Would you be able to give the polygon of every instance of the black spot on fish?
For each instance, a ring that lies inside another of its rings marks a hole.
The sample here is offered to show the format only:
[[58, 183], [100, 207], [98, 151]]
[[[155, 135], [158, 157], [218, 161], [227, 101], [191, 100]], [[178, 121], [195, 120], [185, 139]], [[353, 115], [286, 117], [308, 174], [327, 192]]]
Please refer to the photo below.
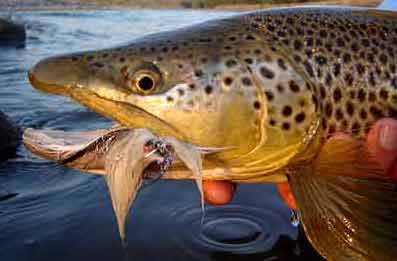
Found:
[[271, 101], [274, 99], [274, 94], [269, 90], [268, 89], [265, 93], [266, 96], [268, 101], [270, 102]]
[[384, 117], [384, 115], [382, 111], [382, 110], [375, 106], [371, 106], [370, 108], [370, 112], [375, 119], [378, 119]]
[[342, 108], [337, 108], [335, 112], [335, 118], [337, 121], [341, 121], [343, 118], [343, 113], [341, 109]]
[[357, 43], [352, 43], [351, 48], [352, 51], [354, 52], [358, 52], [359, 51], [359, 47]]
[[373, 102], [377, 101], [376, 100], [376, 94], [375, 93], [371, 91], [370, 93], [369, 91], [368, 100], [368, 101]]
[[246, 86], [252, 86], [252, 83], [251, 79], [247, 77], [243, 77], [241, 80], [242, 84]]
[[168, 101], [166, 102], [173, 102], [174, 100], [174, 98], [170, 96], [167, 96], [166, 100]]
[[337, 38], [336, 43], [338, 47], [344, 47], [345, 45], [345, 43], [343, 39], [341, 38]]
[[287, 105], [286, 107], [285, 105], [282, 111], [283, 116], [287, 117], [291, 115], [292, 113], [292, 109], [291, 107]]
[[327, 86], [331, 86], [332, 84], [333, 79], [331, 74], [329, 73], [327, 73], [325, 80], [325, 82]]
[[203, 71], [201, 70], [196, 70], [195, 72], [195, 76], [198, 77], [202, 77], [203, 75]]
[[354, 122], [352, 126], [352, 132], [354, 135], [358, 135], [359, 134], [361, 130], [361, 126], [360, 123], [356, 122]]
[[284, 91], [284, 86], [282, 84], [278, 84], [276, 87], [276, 88], [279, 93], [283, 93]]
[[312, 47], [314, 43], [314, 42], [313, 38], [307, 38], [305, 42], [307, 47]]
[[380, 98], [382, 98], [384, 100], [388, 100], [389, 95], [387, 90], [383, 89], [381, 89], [379, 93]]
[[281, 69], [285, 71], [286, 69], [287, 71], [287, 67], [283, 59], [279, 58], [277, 61], [278, 65]]
[[213, 87], [211, 85], [207, 85], [205, 88], [206, 95], [207, 93], [208, 95], [212, 93], [213, 91]]
[[368, 116], [368, 114], [366, 110], [362, 109], [361, 108], [360, 114], [360, 118], [364, 120], [366, 120]]
[[336, 104], [337, 103], [341, 100], [342, 96], [341, 90], [338, 88], [336, 88], [333, 93], [333, 97]]
[[305, 69], [307, 73], [308, 73], [310, 77], [314, 77], [314, 72], [312, 67], [309, 61], [305, 61], [304, 64]]
[[356, 68], [357, 72], [359, 75], [363, 75], [365, 72], [365, 68], [361, 63], [357, 63], [359, 64], [356, 64]]
[[301, 63], [302, 59], [299, 55], [294, 55], [294, 59], [296, 63]]
[[259, 101], [255, 101], [253, 104], [254, 108], [257, 110], [259, 110], [261, 106], [261, 105]]
[[275, 76], [274, 72], [267, 68], [268, 67], [263, 66], [260, 68], [260, 72], [261, 74], [264, 78], [273, 79]]
[[296, 50], [298, 51], [302, 49], [303, 45], [303, 44], [300, 40], [296, 39], [293, 44], [295, 49]]
[[320, 94], [322, 99], [325, 99], [326, 95], [326, 90], [324, 86], [322, 85], [320, 85]]
[[290, 124], [286, 122], [282, 124], [282, 129], [287, 130], [291, 129], [290, 128]]
[[245, 58], [244, 61], [248, 64], [253, 64], [253, 59], [249, 58]]
[[380, 53], [379, 60], [382, 62], [380, 63], [387, 64], [388, 58], [386, 54], [382, 53], [381, 55]]
[[225, 85], [229, 86], [232, 85], [233, 81], [233, 78], [229, 77], [225, 77], [224, 80]]
[[351, 55], [349, 53], [345, 53], [343, 56], [343, 62], [346, 63], [350, 63], [351, 61]]
[[328, 132], [329, 134], [333, 134], [336, 130], [336, 126], [333, 124], [332, 123], [329, 127]]
[[295, 81], [291, 80], [290, 79], [289, 84], [290, 90], [293, 92], [298, 92], [300, 91], [300, 87], [299, 86]]
[[348, 72], [347, 72], [344, 77], [344, 79], [345, 81], [348, 86], [352, 86], [354, 81], [354, 79], [353, 74], [352, 74]]
[[361, 88], [358, 92], [357, 97], [360, 102], [364, 102], [366, 98], [366, 92], [362, 89]]
[[348, 114], [348, 115], [352, 116], [354, 113], [354, 105], [350, 102], [348, 101], [346, 104], [346, 110]]
[[298, 114], [295, 116], [295, 121], [298, 123], [302, 123], [305, 119], [305, 113], [302, 112]]
[[179, 96], [183, 96], [185, 93], [186, 92], [182, 89], [177, 89], [177, 93], [178, 91]]
[[328, 118], [330, 118], [332, 115], [333, 111], [332, 104], [329, 102], [327, 102], [325, 106], [325, 113]]
[[325, 38], [328, 36], [328, 32], [327, 34], [326, 30], [320, 30], [319, 33], [320, 37]]
[[246, 38], [246, 40], [250, 41], [255, 40], [255, 37], [252, 35], [247, 35]]
[[361, 40], [362, 45], [365, 47], [369, 47], [370, 43], [371, 42], [367, 39], [365, 38]]
[[229, 61], [228, 59], [225, 63], [228, 68], [231, 68], [236, 66], [237, 64], [237, 62], [235, 60], [231, 59]]
[[375, 77], [374, 72], [370, 72], [369, 77], [369, 82], [371, 86], [375, 86], [376, 85], [376, 81]]
[[271, 32], [275, 31], [275, 27], [273, 25], [269, 24], [267, 24], [267, 30]]
[[326, 57], [325, 57], [321, 55], [317, 56], [316, 55], [316, 59], [315, 57], [317, 63], [320, 65], [324, 65], [327, 64], [327, 60]]
[[103, 68], [104, 66], [104, 64], [99, 62], [96, 62], [89, 65], [99, 68]]

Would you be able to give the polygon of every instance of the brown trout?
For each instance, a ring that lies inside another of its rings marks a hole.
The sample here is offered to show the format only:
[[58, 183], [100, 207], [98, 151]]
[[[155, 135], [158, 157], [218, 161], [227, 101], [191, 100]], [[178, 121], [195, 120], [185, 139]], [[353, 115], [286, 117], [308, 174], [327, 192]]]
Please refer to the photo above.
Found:
[[[290, 8], [250, 13], [167, 32], [146, 36], [124, 46], [50, 58], [39, 62], [29, 73], [29, 79], [34, 87], [44, 92], [68, 96], [79, 103], [130, 128], [146, 128], [160, 136], [170, 136], [197, 146], [226, 148], [205, 158], [203, 164], [204, 178], [222, 179], [225, 175], [234, 182], [280, 182], [289, 179], [305, 231], [314, 247], [328, 260], [394, 260], [397, 256], [397, 192], [395, 186], [360, 142], [376, 120], [383, 117], [397, 118], [397, 13], [374, 10], [335, 8]], [[354, 135], [358, 142], [336, 141], [323, 145], [326, 138], [337, 130]], [[210, 177], [211, 170], [221, 174]]]

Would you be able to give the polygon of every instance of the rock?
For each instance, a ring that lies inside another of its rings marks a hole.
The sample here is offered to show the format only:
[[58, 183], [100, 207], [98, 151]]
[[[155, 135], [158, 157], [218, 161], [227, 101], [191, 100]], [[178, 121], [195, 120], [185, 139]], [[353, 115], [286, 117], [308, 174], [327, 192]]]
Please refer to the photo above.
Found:
[[17, 24], [13, 22], [8, 21], [4, 19], [0, 18], [0, 45], [20, 45], [25, 43], [26, 35], [25, 26], [21, 24]]
[[5, 114], [0, 111], [0, 161], [2, 161], [14, 156], [15, 156], [17, 148], [20, 143], [21, 137], [21, 132], [19, 128], [14, 124], [10, 121], [10, 120]]

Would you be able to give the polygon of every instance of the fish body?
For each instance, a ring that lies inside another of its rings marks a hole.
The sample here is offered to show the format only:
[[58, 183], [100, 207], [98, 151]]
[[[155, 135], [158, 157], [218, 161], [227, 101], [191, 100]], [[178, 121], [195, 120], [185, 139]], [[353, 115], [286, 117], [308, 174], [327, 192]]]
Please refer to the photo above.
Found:
[[[397, 255], [397, 197], [394, 186], [377, 166], [361, 161], [372, 157], [355, 145], [342, 142], [324, 146], [325, 139], [331, 134], [338, 131], [346, 132], [361, 140], [376, 120], [383, 117], [397, 118], [397, 14], [387, 11], [334, 8], [290, 8], [250, 13], [167, 32], [146, 36], [126, 45], [114, 48], [49, 58], [37, 64], [28, 75], [33, 86], [46, 92], [69, 96], [78, 102], [130, 128], [147, 128], [161, 136], [171, 136], [194, 145], [226, 149], [205, 158], [203, 168], [209, 170], [217, 166], [229, 171], [230, 179], [237, 182], [262, 181], [281, 182], [289, 176], [306, 231], [315, 248], [326, 258], [332, 260], [389, 260]], [[365, 168], [369, 175], [358, 175], [360, 168]], [[347, 160], [339, 155], [350, 155], [352, 159]]]

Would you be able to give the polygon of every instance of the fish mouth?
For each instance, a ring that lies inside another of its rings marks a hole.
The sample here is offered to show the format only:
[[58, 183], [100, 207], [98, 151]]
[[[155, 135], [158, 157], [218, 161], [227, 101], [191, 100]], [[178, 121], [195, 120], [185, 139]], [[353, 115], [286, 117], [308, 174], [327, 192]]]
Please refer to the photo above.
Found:
[[69, 89], [75, 86], [81, 85], [87, 83], [87, 76], [89, 72], [87, 66], [80, 62], [78, 63], [74, 62], [70, 57], [65, 56], [63, 57], [53, 57], [45, 59], [36, 64], [33, 68], [28, 71], [28, 77], [29, 81], [33, 87], [40, 91], [47, 93], [61, 95], [67, 94]]

